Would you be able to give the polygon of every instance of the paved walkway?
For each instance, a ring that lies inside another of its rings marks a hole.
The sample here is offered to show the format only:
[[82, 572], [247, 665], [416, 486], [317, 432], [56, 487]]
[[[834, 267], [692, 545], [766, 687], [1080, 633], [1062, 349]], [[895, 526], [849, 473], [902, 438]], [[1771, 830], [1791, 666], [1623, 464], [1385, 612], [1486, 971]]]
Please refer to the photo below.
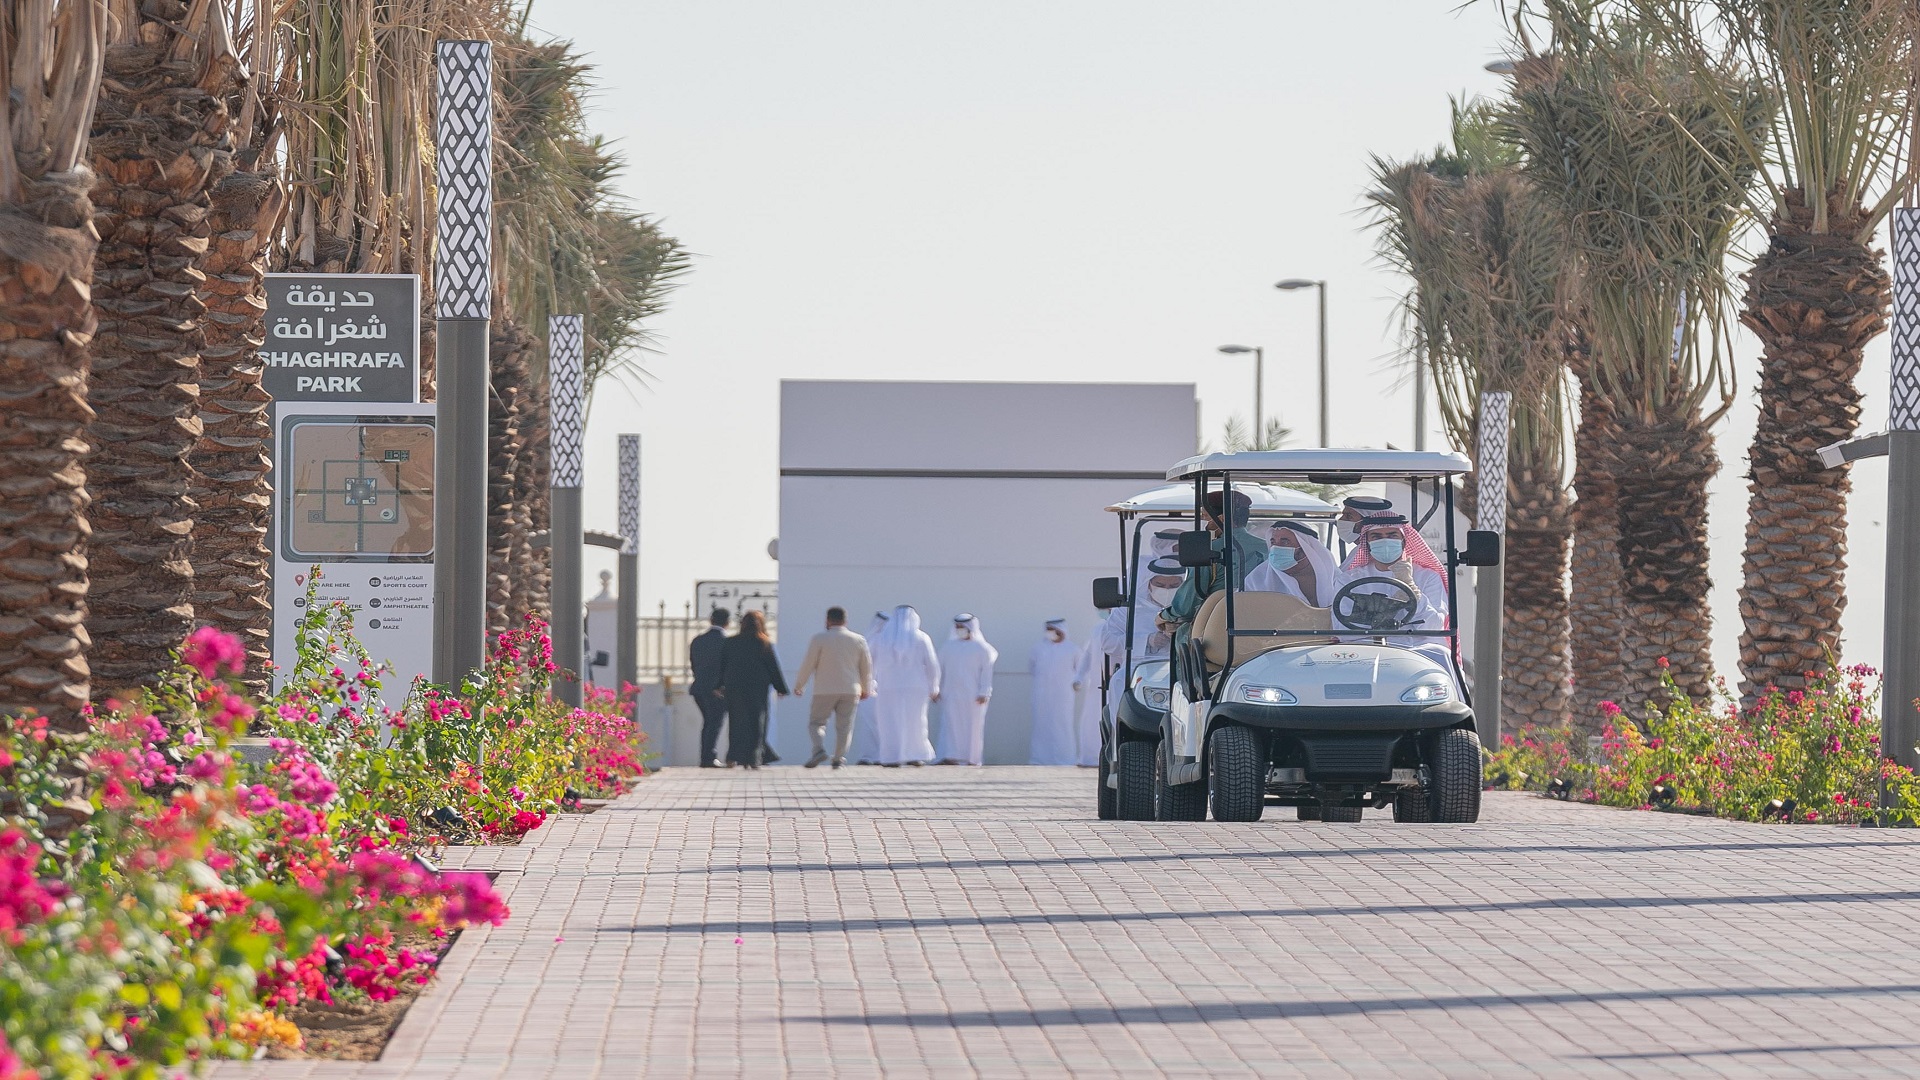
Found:
[[466, 866], [499, 870], [515, 915], [506, 927], [465, 934], [378, 1064], [284, 1063], [221, 1066], [219, 1078], [309, 1077], [962, 1076], [1852, 1076], [1920, 1074], [1920, 842], [1912, 832], [1748, 825], [1575, 806], [1501, 793], [1477, 826], [1395, 826], [1384, 812], [1359, 825], [1305, 824], [1277, 816], [1253, 825], [1096, 822], [1088, 771], [1040, 769], [775, 770], [756, 773], [668, 770], [604, 811], [550, 823], [521, 847], [466, 851]]

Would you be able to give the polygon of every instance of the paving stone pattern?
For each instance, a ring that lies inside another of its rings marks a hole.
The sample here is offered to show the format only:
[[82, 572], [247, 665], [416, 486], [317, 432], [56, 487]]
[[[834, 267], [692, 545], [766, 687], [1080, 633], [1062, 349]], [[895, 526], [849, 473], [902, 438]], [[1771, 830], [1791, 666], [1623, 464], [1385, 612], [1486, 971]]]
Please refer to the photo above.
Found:
[[1358, 825], [1296, 823], [1286, 811], [1249, 825], [1096, 822], [1089, 771], [1023, 768], [775, 770], [667, 770], [603, 811], [553, 820], [520, 847], [459, 851], [448, 862], [498, 870], [515, 914], [507, 926], [465, 934], [378, 1064], [295, 1062], [220, 1066], [228, 1078], [1286, 1076], [1863, 1076], [1920, 1074], [1920, 837], [1901, 831], [1751, 825], [1560, 804], [1517, 794], [1493, 794], [1478, 826], [1396, 826], [1384, 812]]

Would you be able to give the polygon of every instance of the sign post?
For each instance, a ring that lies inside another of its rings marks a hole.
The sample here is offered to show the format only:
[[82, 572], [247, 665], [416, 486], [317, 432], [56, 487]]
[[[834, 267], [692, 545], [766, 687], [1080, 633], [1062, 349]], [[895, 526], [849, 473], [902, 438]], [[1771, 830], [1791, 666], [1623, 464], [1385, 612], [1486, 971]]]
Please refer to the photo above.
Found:
[[622, 543], [618, 556], [618, 620], [616, 678], [623, 686], [638, 684], [637, 638], [638, 634], [638, 591], [640, 508], [640, 436], [636, 434], [621, 434], [618, 441], [619, 459], [618, 522]]
[[555, 661], [561, 670], [557, 682], [558, 697], [576, 707], [582, 704], [582, 679], [585, 666], [582, 587], [583, 545], [582, 496], [584, 408], [585, 404], [583, 316], [577, 315], [550, 316], [548, 360], [551, 400], [550, 439], [551, 527], [550, 531], [552, 627]]
[[438, 107], [436, 122], [437, 236], [435, 266], [438, 402], [442, 408], [436, 448], [436, 529], [433, 681], [454, 687], [484, 664], [486, 623], [488, 416], [489, 408], [492, 198], [491, 177], [492, 85], [491, 44], [481, 41], [440, 41], [436, 44]]
[[[1499, 565], [1476, 567], [1475, 616], [1474, 711], [1478, 732], [1484, 746], [1497, 749], [1501, 738], [1504, 588], [1504, 558]], [[1481, 393], [1476, 456], [1476, 529], [1504, 534], [1507, 514], [1507, 476], [1512, 394], [1502, 391]]]
[[1914, 537], [1920, 534], [1920, 208], [1901, 208], [1894, 215], [1893, 304], [1890, 415], [1884, 446], [1889, 460], [1882, 710], [1882, 752], [1908, 768], [1920, 767], [1920, 713], [1913, 704], [1920, 695], [1920, 561], [1915, 558]]

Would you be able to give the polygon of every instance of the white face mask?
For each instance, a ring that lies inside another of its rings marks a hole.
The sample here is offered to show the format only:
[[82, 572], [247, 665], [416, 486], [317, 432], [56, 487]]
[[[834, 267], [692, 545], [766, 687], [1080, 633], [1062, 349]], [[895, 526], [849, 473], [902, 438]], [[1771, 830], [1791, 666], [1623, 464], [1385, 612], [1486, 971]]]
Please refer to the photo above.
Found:
[[1336, 531], [1339, 538], [1350, 545], [1356, 541], [1357, 529], [1357, 522], [1339, 519], [1336, 523]]

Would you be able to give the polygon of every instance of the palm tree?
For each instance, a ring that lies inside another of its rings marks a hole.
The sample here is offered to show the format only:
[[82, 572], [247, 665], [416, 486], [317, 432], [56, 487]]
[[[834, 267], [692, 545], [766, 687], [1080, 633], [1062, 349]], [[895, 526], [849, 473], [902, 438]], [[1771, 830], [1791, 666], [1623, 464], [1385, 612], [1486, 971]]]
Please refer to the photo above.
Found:
[[15, 0], [0, 15], [0, 83], [11, 90], [0, 97], [0, 362], [0, 395], [7, 402], [0, 428], [0, 600], [0, 712], [41, 714], [63, 727], [73, 727], [90, 696], [86, 618], [88, 591], [86, 475], [89, 345], [97, 321], [88, 294], [97, 240], [91, 226], [93, 177], [84, 161], [104, 59], [107, 12], [103, 0]]
[[192, 540], [196, 475], [187, 457], [202, 434], [198, 387], [204, 335], [205, 275], [196, 265], [210, 247], [211, 188], [233, 171], [228, 97], [235, 84], [240, 62], [220, 4], [144, 4], [112, 0], [105, 69], [89, 150], [96, 177], [94, 224], [101, 236], [93, 277], [93, 300], [100, 321], [93, 345], [94, 454], [88, 465], [93, 496], [91, 663], [94, 680], [113, 691], [158, 681], [194, 622]]
[[[1524, 170], [1556, 216], [1578, 265], [1578, 301], [1593, 351], [1584, 375], [1607, 409], [1592, 449], [1616, 485], [1624, 620], [1621, 645], [1625, 698], [1636, 705], [1660, 694], [1658, 665], [1668, 664], [1680, 692], [1704, 697], [1711, 687], [1705, 506], [1708, 482], [1719, 466], [1709, 428], [1732, 403], [1725, 337], [1728, 287], [1722, 267], [1755, 169], [1742, 163], [1741, 141], [1759, 137], [1771, 115], [1760, 88], [1724, 71], [1695, 72], [1628, 19], [1595, 19], [1583, 0], [1549, 0], [1544, 5], [1556, 34], [1553, 52], [1521, 59], [1504, 122], [1525, 153]], [[1743, 106], [1732, 113], [1717, 109], [1697, 87], [1710, 78], [1724, 81], [1715, 94]]]
[[[1914, 162], [1902, 157], [1913, 108], [1914, 45], [1920, 19], [1909, 0], [1633, 0], [1630, 6], [1660, 33], [1662, 42], [1704, 72], [1724, 50], [1780, 104], [1772, 124], [1738, 145], [1741, 167], [1763, 174], [1756, 209], [1766, 222], [1767, 244], [1748, 271], [1742, 321], [1763, 343], [1758, 426], [1749, 454], [1749, 507], [1741, 593], [1741, 673], [1745, 691], [1803, 686], [1805, 673], [1824, 667], [1836, 653], [1845, 591], [1847, 469], [1824, 470], [1814, 451], [1855, 433], [1861, 398], [1855, 384], [1864, 348], [1885, 326], [1892, 287], [1872, 238], [1914, 181]], [[1693, 91], [1724, 114], [1737, 115], [1744, 101], [1721, 80], [1705, 79]]]
[[1602, 465], [1605, 443], [1614, 427], [1609, 403], [1590, 375], [1591, 344], [1574, 317], [1564, 342], [1567, 365], [1579, 385], [1578, 420], [1573, 439], [1574, 465], [1569, 600], [1571, 634], [1570, 655], [1573, 676], [1572, 715], [1583, 726], [1596, 727], [1603, 721], [1602, 703], [1617, 697], [1625, 684], [1620, 645], [1624, 631], [1622, 581], [1619, 553], [1619, 496], [1613, 477]]
[[1454, 108], [1454, 147], [1403, 165], [1375, 161], [1374, 204], [1383, 257], [1414, 283], [1401, 304], [1408, 353], [1429, 363], [1444, 425], [1455, 445], [1476, 446], [1482, 392], [1503, 390], [1513, 395], [1508, 484], [1508, 565], [1504, 615], [1510, 647], [1505, 672], [1506, 699], [1517, 720], [1555, 726], [1566, 722], [1570, 675], [1566, 573], [1571, 524], [1565, 479], [1565, 391], [1559, 282], [1565, 254], [1548, 211], [1516, 166], [1516, 153], [1495, 139], [1487, 107]]

